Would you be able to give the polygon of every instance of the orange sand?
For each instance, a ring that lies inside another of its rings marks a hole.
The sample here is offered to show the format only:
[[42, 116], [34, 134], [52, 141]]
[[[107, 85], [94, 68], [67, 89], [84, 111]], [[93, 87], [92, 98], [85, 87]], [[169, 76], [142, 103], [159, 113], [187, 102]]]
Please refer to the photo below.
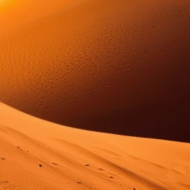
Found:
[[33, 117], [0, 103], [0, 189], [4, 190], [6, 189], [13, 190], [17, 189], [30, 190], [38, 189], [39, 190], [49, 189], [64, 190], [90, 189], [97, 190], [133, 190], [134, 187], [137, 190], [189, 190], [190, 186], [190, 144], [180, 143], [174, 142], [115, 135], [93, 132], [71, 128], [55, 124], [42, 120]]
[[[190, 61], [189, 50], [189, 37], [190, 4], [188, 0], [64, 0], [8, 0], [0, 4], [0, 101], [5, 103], [0, 103], [0, 190], [165, 190], [190, 190], [190, 144], [176, 142], [117, 135], [88, 131], [64, 126], [49, 122], [26, 114], [27, 113], [52, 121], [93, 130], [114, 131], [129, 135], [131, 131], [141, 130], [146, 133], [150, 131], [156, 135], [158, 129], [162, 128], [161, 134], [166, 133], [170, 137], [182, 137], [188, 133], [186, 122], [189, 122], [189, 82], [190, 70], [188, 69]], [[22, 110], [26, 113], [21, 112], [11, 107]]]
[[[131, 135], [147, 135], [147, 131], [150, 131], [149, 137], [180, 140], [185, 139], [183, 136], [189, 132], [186, 126], [190, 124], [189, 118], [190, 92], [190, 71], [189, 67], [190, 57], [189, 51], [190, 47], [190, 29], [189, 25], [190, 17], [190, 5], [189, 0], [104, 0], [47, 0], [20, 0], [10, 7], [0, 11], [0, 74], [1, 78], [0, 83], [0, 100], [5, 103], [20, 110], [38, 117], [61, 124], [92, 130], [96, 130]], [[177, 130], [165, 130], [170, 126]]]

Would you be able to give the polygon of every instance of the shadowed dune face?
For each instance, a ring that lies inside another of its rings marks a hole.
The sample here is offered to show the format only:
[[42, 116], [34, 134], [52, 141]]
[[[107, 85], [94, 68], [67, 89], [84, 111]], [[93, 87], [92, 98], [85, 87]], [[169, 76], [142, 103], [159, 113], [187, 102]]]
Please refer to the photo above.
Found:
[[190, 31], [188, 24], [190, 20], [190, 5], [188, 1], [169, 1], [165, 2], [153, 1], [117, 1], [109, 0], [103, 1], [79, 1], [66, 9], [30, 24], [10, 37], [0, 41], [0, 77], [0, 100], [5, 103], [25, 112], [41, 118], [65, 125], [92, 130], [132, 135], [188, 141], [189, 123], [190, 87], [190, 57], [189, 53], [190, 43], [189, 35]]

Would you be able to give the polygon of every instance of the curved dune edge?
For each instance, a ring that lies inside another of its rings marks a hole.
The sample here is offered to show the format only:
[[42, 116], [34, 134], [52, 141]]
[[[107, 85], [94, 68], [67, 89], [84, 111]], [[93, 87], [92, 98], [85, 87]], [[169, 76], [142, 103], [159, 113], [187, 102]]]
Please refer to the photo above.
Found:
[[23, 113], [0, 102], [0, 189], [7, 189], [11, 190], [18, 189], [40, 189], [61, 189], [74, 189], [87, 189], [102, 190], [106, 189], [115, 190], [132, 190], [134, 187], [137, 190], [150, 190], [154, 189], [161, 190], [185, 190], [189, 189], [190, 183], [190, 144], [175, 142], [116, 135], [88, 131], [76, 129], [48, 122]]

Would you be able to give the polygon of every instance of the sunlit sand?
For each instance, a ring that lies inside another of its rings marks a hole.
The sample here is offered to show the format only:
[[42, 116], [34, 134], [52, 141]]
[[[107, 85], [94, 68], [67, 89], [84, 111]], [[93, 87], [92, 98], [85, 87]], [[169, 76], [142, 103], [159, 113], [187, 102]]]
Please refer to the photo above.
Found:
[[[190, 3], [186, 0], [125, 0], [9, 0], [0, 2], [0, 103], [0, 147], [0, 190], [91, 190], [190, 190], [190, 143], [176, 142], [185, 138], [189, 131], [189, 95], [190, 73], [189, 66], [190, 58], [188, 49], [190, 44], [188, 24], [190, 20]], [[148, 136], [156, 138], [143, 138], [139, 136]], [[163, 139], [172, 139], [177, 141], [161, 140]], [[104, 131], [109, 133], [97, 132], [93, 131]], [[110, 133], [124, 134], [123, 135], [109, 134]], [[134, 135], [140, 137], [133, 137], [129, 135]]]
[[190, 186], [190, 144], [139, 138], [115, 135], [80, 130], [58, 125], [35, 118], [18, 111], [1, 103], [0, 106], [0, 188], [13, 190], [16, 189], [25, 189], [29, 190], [38, 189], [74, 189], [88, 189], [133, 190], [133, 188], [140, 190], [188, 190]]

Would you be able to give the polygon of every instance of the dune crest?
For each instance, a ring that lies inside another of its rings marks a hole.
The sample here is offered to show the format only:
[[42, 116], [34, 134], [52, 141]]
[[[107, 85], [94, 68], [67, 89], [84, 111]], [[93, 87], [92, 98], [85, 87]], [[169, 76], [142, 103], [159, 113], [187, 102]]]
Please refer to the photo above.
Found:
[[16, 110], [0, 102], [0, 188], [13, 190], [16, 189], [58, 189], [90, 189], [131, 190], [135, 189], [148, 190], [156, 189], [161, 190], [188, 190], [190, 178], [190, 144], [159, 140], [138, 138], [93, 132], [66, 127], [36, 118]]
[[[0, 6], [0, 190], [8, 190], [90, 190], [190, 190], [190, 144], [176, 141], [189, 141], [189, 120], [190, 90], [189, 49], [190, 41], [189, 37], [190, 5], [189, 0], [125, 0], [17, 0], [9, 0], [6, 6]], [[128, 135], [152, 137], [148, 138], [132, 137]], [[159, 140], [153, 138], [171, 139], [175, 141]], [[108, 134], [111, 133], [123, 134], [125, 135]], [[103, 131], [108, 133], [96, 132]]]

